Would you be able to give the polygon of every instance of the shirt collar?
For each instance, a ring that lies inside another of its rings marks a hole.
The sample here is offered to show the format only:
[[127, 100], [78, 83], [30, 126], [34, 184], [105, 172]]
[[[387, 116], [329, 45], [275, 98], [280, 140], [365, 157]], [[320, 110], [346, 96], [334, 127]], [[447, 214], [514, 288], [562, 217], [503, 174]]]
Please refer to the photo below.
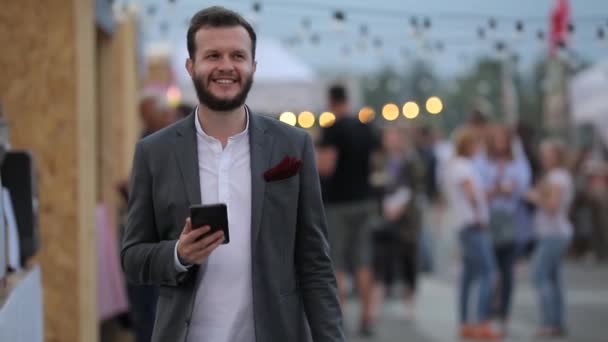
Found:
[[[199, 115], [199, 107], [197, 106], [195, 110], [195, 125], [197, 134], [203, 138], [209, 141], [214, 141], [218, 139], [216, 139], [205, 132], [200, 124]], [[249, 127], [249, 121], [250, 113], [249, 108], [245, 105], [246, 117], [246, 126], [244, 130], [230, 137], [229, 136], [229, 140], [239, 140], [243, 138], [241, 137], [247, 136]]]

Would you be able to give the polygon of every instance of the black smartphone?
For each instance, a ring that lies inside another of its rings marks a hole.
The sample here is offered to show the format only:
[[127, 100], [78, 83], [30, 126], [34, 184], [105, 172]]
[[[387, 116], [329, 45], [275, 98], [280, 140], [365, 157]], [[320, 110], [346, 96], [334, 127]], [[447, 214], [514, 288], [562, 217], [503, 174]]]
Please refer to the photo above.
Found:
[[192, 228], [195, 229], [205, 225], [209, 225], [211, 229], [208, 233], [203, 236], [203, 237], [220, 230], [224, 232], [224, 240], [223, 244], [229, 243], [229, 232], [227, 212], [227, 208], [226, 204], [220, 203], [219, 204], [205, 205], [194, 205], [190, 206], [190, 216]]

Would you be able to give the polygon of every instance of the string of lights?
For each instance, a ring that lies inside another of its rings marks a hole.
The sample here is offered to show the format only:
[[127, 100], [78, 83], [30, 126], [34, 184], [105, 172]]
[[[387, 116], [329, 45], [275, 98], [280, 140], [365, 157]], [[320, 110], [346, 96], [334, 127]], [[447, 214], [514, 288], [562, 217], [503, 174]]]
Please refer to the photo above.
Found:
[[[449, 11], [435, 11], [431, 14], [427, 13], [410, 11], [403, 8], [390, 8], [374, 6], [363, 6], [351, 3], [337, 5], [324, 2], [298, 1], [282, 1], [276, 0], [254, 1], [246, 1], [232, 0], [231, 3], [237, 4], [245, 7], [249, 6], [253, 12], [259, 13], [265, 10], [274, 10], [278, 9], [286, 11], [290, 10], [294, 10], [301, 14], [301, 10], [316, 11], [324, 11], [330, 13], [334, 18], [346, 20], [348, 16], [355, 15], [362, 15], [366, 17], [373, 16], [380, 16], [384, 19], [395, 17], [402, 19], [405, 17], [416, 17], [423, 18], [431, 16], [439, 19], [456, 20], [468, 20], [484, 18], [497, 24], [500, 21], [516, 21], [525, 22], [546, 21], [549, 19], [548, 15], [524, 15], [516, 16], [467, 10]], [[574, 20], [583, 22], [596, 21], [608, 22], [608, 13], [599, 13], [591, 15], [582, 15], [575, 16]], [[190, 0], [180, 0], [179, 2], [184, 5], [200, 6], [200, 3]], [[167, 0], [171, 3], [175, 3], [178, 0]]]
[[[525, 16], [519, 17], [467, 11], [449, 12], [435, 12], [431, 15], [420, 13], [416, 13], [395, 8], [380, 8], [350, 4], [339, 9], [334, 6], [324, 3], [292, 1], [288, 2], [270, 1], [253, 1], [250, 5], [255, 17], [265, 10], [287, 9], [296, 10], [300, 16], [303, 9], [328, 11], [332, 16], [334, 31], [314, 31], [311, 19], [305, 16], [300, 19], [301, 25], [299, 34], [280, 37], [291, 46], [310, 41], [312, 45], [319, 45], [321, 39], [333, 40], [332, 33], [337, 32], [343, 34], [334, 38], [344, 40], [345, 27], [350, 14], [363, 14], [368, 18], [375, 15], [382, 17], [382, 22], [386, 24], [387, 17], [397, 18], [404, 23], [409, 18], [406, 27], [409, 27], [411, 38], [421, 38], [424, 34], [432, 29], [433, 22], [436, 18], [461, 20], [483, 19], [487, 22], [476, 27], [475, 34], [480, 41], [485, 40], [497, 30], [499, 23], [506, 21], [513, 21], [506, 26], [512, 26], [514, 37], [502, 37], [501, 40], [508, 40], [522, 44], [532, 34], [540, 41], [545, 41], [546, 33], [542, 30], [529, 31], [525, 28], [535, 25], [525, 25], [531, 21], [549, 20], [547, 16]], [[576, 21], [586, 26], [594, 25], [596, 39], [602, 41], [606, 39], [606, 31], [608, 27], [608, 15], [599, 15], [577, 17], [568, 24], [568, 31], [572, 36], [576, 31]], [[400, 28], [391, 31], [382, 33], [382, 39], [377, 33], [369, 44], [376, 47], [382, 46], [382, 41], [389, 37], [406, 37]], [[433, 44], [437, 46], [445, 46], [445, 41], [452, 45], [470, 44], [471, 39], [466, 37], [459, 38], [442, 35], [441, 40]], [[358, 29], [360, 38], [365, 39], [370, 35], [369, 25], [365, 23], [357, 23], [354, 29], [351, 24], [350, 30]], [[161, 36], [165, 36], [172, 26], [166, 21], [162, 21], [158, 24]], [[150, 4], [146, 9], [147, 15], [151, 17], [156, 15], [158, 11], [155, 5]], [[592, 41], [591, 39], [581, 40], [577, 39], [577, 45]], [[591, 21], [603, 21], [599, 26]], [[302, 34], [308, 34], [308, 39], [302, 39]], [[175, 6], [176, 0], [167, 0]], [[185, 4], [192, 3], [187, 1], [179, 1]], [[187, 25], [186, 19], [183, 24]]]
[[[336, 9], [337, 6], [325, 3], [292, 1], [287, 2], [277, 1], [263, 1], [267, 7], [288, 8], [302, 10], [332, 11], [334, 17], [339, 12], [344, 20], [347, 14], [360, 14], [366, 16], [378, 15], [384, 17], [397, 17], [401, 19], [405, 17], [415, 17], [422, 18], [429, 17], [429, 13], [415, 12], [409, 11], [402, 8], [389, 8], [362, 6], [358, 6], [354, 4], [342, 5], [340, 9]], [[516, 20], [522, 22], [546, 21], [550, 18], [546, 15], [534, 15], [518, 16], [498, 15], [491, 13], [486, 13], [471, 11], [434, 11], [431, 16], [442, 19], [455, 20], [469, 20], [474, 19], [487, 18], [489, 22]], [[608, 21], [608, 13], [604, 14], [600, 14], [580, 16], [575, 17], [576, 21], [588, 22], [591, 21]], [[252, 4], [255, 6], [261, 3], [256, 1]]]
[[[550, 34], [548, 29], [549, 15], [528, 15], [518, 16], [467, 10], [417, 12], [401, 8], [378, 7], [368, 4], [336, 4], [293, 0], [288, 1], [276, 0], [253, 1], [238, 0], [230, 2], [230, 6], [241, 12], [254, 24], [261, 35], [274, 36], [286, 47], [300, 52], [321, 48], [331, 54], [343, 56], [346, 63], [355, 55], [373, 55], [384, 58], [393, 58], [393, 62], [400, 63], [419, 58], [429, 58], [442, 55], [454, 55], [474, 44], [479, 53], [492, 54], [501, 58], [514, 57], [528, 49], [549, 47]], [[567, 24], [567, 38], [557, 46], [566, 53], [576, 50], [582, 51], [593, 47], [608, 48], [608, 15], [598, 14], [582, 16], [573, 16]], [[201, 5], [191, 0], [169, 0], [165, 3], [148, 4], [144, 8], [144, 25], [156, 26], [160, 37], [167, 40], [183, 32], [189, 24], [188, 18], [166, 17], [164, 12], [171, 10], [175, 12], [192, 13]], [[284, 28], [277, 32], [276, 26]]]

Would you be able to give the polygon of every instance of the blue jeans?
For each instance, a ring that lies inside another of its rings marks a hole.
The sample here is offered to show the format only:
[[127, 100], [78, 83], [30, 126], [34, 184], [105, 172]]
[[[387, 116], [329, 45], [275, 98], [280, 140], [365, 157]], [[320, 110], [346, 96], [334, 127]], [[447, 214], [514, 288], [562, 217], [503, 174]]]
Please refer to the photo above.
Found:
[[505, 320], [509, 318], [514, 287], [514, 268], [516, 259], [517, 249], [515, 242], [505, 243], [499, 245], [495, 245], [494, 249], [498, 271], [500, 275], [500, 291], [497, 293], [499, 300], [498, 306], [496, 308], [496, 313], [500, 319]]
[[462, 252], [462, 262], [463, 268], [461, 277], [459, 301], [460, 317], [461, 324], [470, 323], [474, 320], [469, 319], [469, 298], [472, 286], [476, 279], [479, 283], [479, 296], [476, 322], [483, 322], [490, 319], [491, 309], [491, 303], [495, 273], [495, 260], [492, 245], [488, 231], [478, 226], [469, 226], [460, 231], [460, 240]]
[[564, 328], [564, 297], [561, 278], [561, 260], [568, 247], [569, 239], [558, 237], [552, 238], [541, 238], [538, 243], [533, 259], [532, 266], [532, 276], [534, 284], [538, 291], [542, 318], [542, 323], [544, 327], [558, 328], [559, 329]]

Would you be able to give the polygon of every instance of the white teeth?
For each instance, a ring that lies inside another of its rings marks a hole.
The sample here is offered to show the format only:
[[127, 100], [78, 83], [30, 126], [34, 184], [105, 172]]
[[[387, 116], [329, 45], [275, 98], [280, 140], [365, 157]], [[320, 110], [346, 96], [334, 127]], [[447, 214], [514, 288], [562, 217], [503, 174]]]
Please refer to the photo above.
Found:
[[214, 81], [221, 84], [230, 84], [236, 82], [233, 80], [224, 79], [221, 79]]

